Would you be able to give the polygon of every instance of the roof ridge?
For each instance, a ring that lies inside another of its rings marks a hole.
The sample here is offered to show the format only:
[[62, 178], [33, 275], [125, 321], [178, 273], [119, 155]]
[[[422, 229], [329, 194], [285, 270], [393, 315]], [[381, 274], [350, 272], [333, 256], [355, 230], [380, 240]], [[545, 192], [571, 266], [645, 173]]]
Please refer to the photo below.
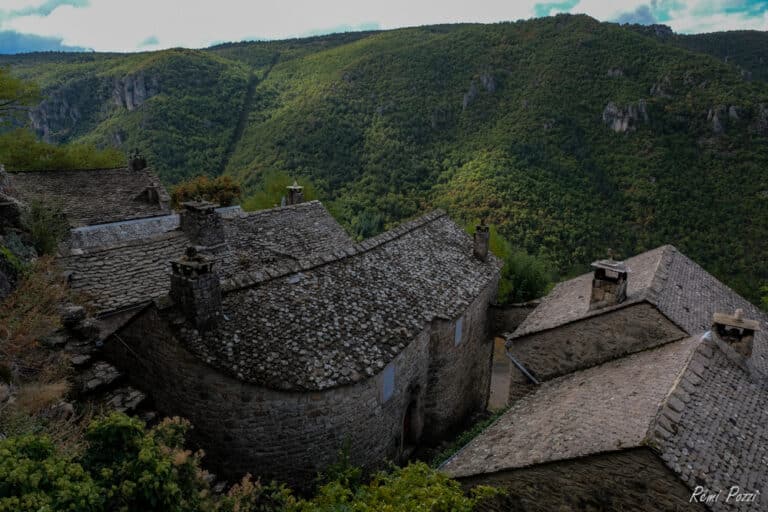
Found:
[[[120, 166], [112, 167], [85, 168], [73, 169], [40, 169], [30, 170], [10, 169], [6, 169], [6, 173], [13, 174], [38, 173], [52, 173], [75, 172], [93, 172], [115, 170], [129, 170], [125, 164]], [[147, 170], [147, 169], [151, 170], [150, 166], [140, 170], [139, 171]], [[134, 173], [138, 171], [130, 171]]]
[[708, 367], [716, 349], [715, 345], [702, 334], [691, 338], [697, 338], [695, 344], [676, 378], [671, 386], [669, 391], [660, 404], [657, 412], [650, 422], [646, 435], [646, 440], [654, 440], [658, 442], [663, 442], [675, 433], [683, 411], [696, 388], [703, 380], [704, 368]]
[[291, 205], [277, 206], [270, 208], [248, 211], [243, 210], [243, 214], [239, 217], [241, 218], [255, 217], [269, 213], [274, 213], [281, 210], [290, 209], [295, 210], [305, 208], [310, 205], [319, 204], [325, 209], [324, 204], [319, 200], [316, 199]]
[[667, 244], [660, 247], [661, 251], [661, 255], [656, 265], [651, 282], [646, 291], [646, 297], [650, 302], [658, 307], [658, 300], [659, 296], [667, 282], [669, 275], [668, 271], [674, 258], [678, 253], [677, 249], [671, 245]]
[[221, 282], [222, 291], [226, 293], [246, 288], [303, 271], [309, 270], [368, 252], [389, 242], [399, 238], [446, 215], [445, 210], [437, 209], [410, 221], [403, 223], [392, 229], [376, 236], [355, 244], [351, 247], [344, 249], [340, 249], [332, 253], [326, 253], [307, 259], [303, 259], [286, 262], [261, 270], [227, 279]]

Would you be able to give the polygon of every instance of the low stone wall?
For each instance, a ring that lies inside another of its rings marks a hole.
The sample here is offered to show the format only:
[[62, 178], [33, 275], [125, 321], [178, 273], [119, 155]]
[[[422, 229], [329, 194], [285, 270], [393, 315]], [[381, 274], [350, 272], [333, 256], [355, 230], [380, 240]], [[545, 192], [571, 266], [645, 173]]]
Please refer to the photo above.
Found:
[[507, 492], [506, 496], [496, 498], [483, 504], [478, 510], [485, 511], [504, 511], [517, 510], [529, 512], [548, 512], [562, 510], [627, 511], [707, 511], [703, 504], [689, 503], [691, 492], [649, 449], [640, 448], [624, 451], [602, 454], [571, 460], [542, 464], [536, 466], [461, 479], [462, 484], [467, 487], [483, 484], [501, 488]]
[[179, 215], [173, 214], [164, 216], [133, 220], [75, 228], [71, 230], [68, 242], [69, 249], [79, 249], [86, 250], [99, 247], [106, 247], [130, 241], [142, 239], [173, 230], [179, 227]]

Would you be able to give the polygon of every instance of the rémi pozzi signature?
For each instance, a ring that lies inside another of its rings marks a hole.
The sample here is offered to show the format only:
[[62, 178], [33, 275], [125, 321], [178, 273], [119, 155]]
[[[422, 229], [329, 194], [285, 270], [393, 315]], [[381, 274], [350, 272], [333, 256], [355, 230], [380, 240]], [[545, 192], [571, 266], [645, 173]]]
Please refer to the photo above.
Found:
[[709, 505], [721, 502], [726, 503], [755, 503], [759, 500], [760, 492], [758, 489], [751, 492], [741, 489], [739, 486], [735, 485], [726, 490], [722, 489], [716, 491], [700, 486], [696, 486], [690, 498], [689, 502], [695, 502]]

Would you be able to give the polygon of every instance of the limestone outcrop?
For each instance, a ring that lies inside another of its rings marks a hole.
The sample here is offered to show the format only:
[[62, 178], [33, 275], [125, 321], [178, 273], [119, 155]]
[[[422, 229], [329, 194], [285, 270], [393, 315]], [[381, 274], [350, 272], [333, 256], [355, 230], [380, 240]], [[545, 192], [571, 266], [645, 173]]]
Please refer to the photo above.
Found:
[[606, 106], [602, 114], [602, 121], [616, 133], [624, 133], [630, 131], [634, 131], [640, 122], [646, 123], [650, 120], [647, 111], [647, 103], [643, 98], [634, 103], [631, 103], [625, 106], [620, 106], [613, 102], [609, 102]]

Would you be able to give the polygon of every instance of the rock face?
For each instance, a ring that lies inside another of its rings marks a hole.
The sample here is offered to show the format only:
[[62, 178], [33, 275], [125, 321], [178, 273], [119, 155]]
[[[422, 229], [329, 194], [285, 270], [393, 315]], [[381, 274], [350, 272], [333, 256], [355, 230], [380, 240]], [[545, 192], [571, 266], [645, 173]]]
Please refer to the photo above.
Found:
[[160, 87], [156, 76], [151, 77], [147, 77], [142, 73], [134, 75], [130, 75], [120, 78], [115, 77], [113, 81], [112, 94], [112, 98], [115, 105], [119, 107], [123, 107], [130, 111], [134, 110], [143, 104], [146, 100], [159, 93]]
[[768, 136], [768, 105], [760, 104], [757, 109], [755, 125], [755, 131], [759, 134]]
[[711, 125], [712, 132], [717, 135], [724, 133], [729, 121], [731, 122], [740, 120], [743, 113], [739, 107], [735, 105], [725, 106], [727, 105], [717, 105], [710, 108], [707, 114], [707, 122], [712, 124]]
[[62, 142], [75, 135], [79, 126], [86, 125], [99, 121], [104, 114], [104, 108], [110, 101], [117, 107], [133, 111], [151, 97], [159, 93], [160, 88], [157, 76], [149, 76], [142, 73], [120, 77], [91, 77], [73, 80], [55, 88], [44, 91], [45, 100], [29, 112], [29, 118], [33, 128], [46, 142]]
[[609, 102], [606, 106], [602, 114], [602, 121], [612, 129], [615, 133], [624, 133], [628, 131], [634, 131], [640, 122], [647, 123], [649, 119], [647, 111], [647, 104], [644, 99], [640, 99], [636, 103], [632, 103], [624, 107], [619, 106], [613, 102]]
[[[480, 86], [486, 91], [493, 94], [497, 89], [498, 85], [495, 76], [489, 72], [483, 72], [479, 77]], [[475, 100], [478, 96], [480, 92], [477, 81], [473, 80], [470, 85], [469, 89], [463, 98], [462, 106], [465, 111]]]

